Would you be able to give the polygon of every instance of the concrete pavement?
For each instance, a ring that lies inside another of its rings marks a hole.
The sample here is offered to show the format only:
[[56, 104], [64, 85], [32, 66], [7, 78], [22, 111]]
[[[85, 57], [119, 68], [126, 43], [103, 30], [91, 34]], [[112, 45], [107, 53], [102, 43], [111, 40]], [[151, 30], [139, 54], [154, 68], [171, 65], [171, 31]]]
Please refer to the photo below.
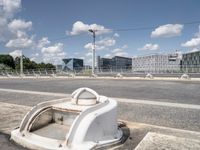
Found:
[[[178, 129], [167, 127], [152, 125], [141, 123], [123, 120], [120, 120], [124, 122], [126, 122], [125, 123], [129, 129], [130, 133], [130, 136], [123, 145], [118, 146], [115, 148], [119, 150], [126, 149], [134, 149], [142, 140], [146, 138], [146, 134], [150, 132], [155, 132], [159, 134], [174, 136], [178, 138], [187, 138], [191, 140], [187, 141], [191, 143], [191, 141], [195, 140], [199, 141], [200, 139], [200, 132]], [[1, 124], [0, 125], [0, 143], [2, 143], [3, 148], [8, 149], [15, 149], [13, 148], [20, 149], [24, 149], [9, 141], [9, 137], [6, 135], [10, 135], [10, 133], [15, 127], [19, 126], [20, 123], [23, 117], [31, 108], [32, 107], [27, 106], [12, 104], [6, 103], [2, 103], [1, 101], [0, 106], [1, 107], [0, 114], [1, 118], [0, 119]], [[126, 116], [126, 113], [121, 116], [120, 114], [119, 118], [123, 118], [124, 120], [124, 116]], [[146, 142], [150, 145], [152, 143]], [[172, 139], [173, 142], [177, 142], [175, 141]], [[180, 145], [180, 140], [179, 143]]]

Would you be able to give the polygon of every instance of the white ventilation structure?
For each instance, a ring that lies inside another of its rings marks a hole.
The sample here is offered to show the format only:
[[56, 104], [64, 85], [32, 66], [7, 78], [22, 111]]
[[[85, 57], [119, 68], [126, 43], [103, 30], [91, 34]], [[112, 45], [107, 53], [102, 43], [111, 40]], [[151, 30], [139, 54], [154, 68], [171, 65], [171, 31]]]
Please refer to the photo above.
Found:
[[120, 73], [116, 73], [118, 74], [114, 77], [119, 78], [123, 78], [123, 75]]
[[189, 81], [190, 77], [188, 74], [183, 74], [181, 77], [181, 79], [188, 79]]
[[80, 88], [72, 93], [70, 101], [67, 101], [66, 98], [58, 100], [45, 102], [39, 104], [32, 108], [31, 112], [28, 112], [22, 121], [19, 128], [12, 131], [11, 134], [11, 139], [17, 143], [25, 147], [33, 149], [40, 149], [63, 150], [76, 150], [93, 149], [112, 145], [120, 142], [122, 138], [123, 134], [121, 129], [117, 123], [117, 102], [104, 96], [98, 95], [94, 90], [87, 88]]
[[144, 77], [146, 78], [153, 79], [153, 75], [149, 73]]

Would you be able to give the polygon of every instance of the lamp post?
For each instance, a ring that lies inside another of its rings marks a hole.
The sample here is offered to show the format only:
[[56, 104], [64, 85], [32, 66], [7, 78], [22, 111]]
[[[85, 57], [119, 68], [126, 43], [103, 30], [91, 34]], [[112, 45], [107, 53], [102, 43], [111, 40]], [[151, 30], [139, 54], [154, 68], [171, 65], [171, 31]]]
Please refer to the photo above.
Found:
[[92, 55], [93, 53], [92, 58], [92, 74], [95, 74], [95, 45], [96, 31], [98, 30], [89, 29], [88, 31], [92, 33], [93, 37], [93, 42]]
[[21, 50], [20, 63], [20, 75], [23, 76], [23, 54]]

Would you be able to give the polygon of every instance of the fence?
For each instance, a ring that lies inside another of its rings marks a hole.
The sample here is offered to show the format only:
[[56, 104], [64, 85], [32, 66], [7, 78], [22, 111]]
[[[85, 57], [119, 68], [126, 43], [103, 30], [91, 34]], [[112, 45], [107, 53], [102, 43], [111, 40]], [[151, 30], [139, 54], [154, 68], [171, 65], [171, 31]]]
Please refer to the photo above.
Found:
[[[200, 76], [200, 65], [183, 66], [167, 65], [169, 66], [161, 67], [153, 66], [148, 68], [146, 67], [139, 67], [135, 68], [127, 67], [122, 67], [102, 68], [95, 68], [95, 74], [102, 76], [113, 76], [119, 73], [123, 74], [125, 76], [143, 76], [149, 73], [159, 76], [164, 76], [162, 75], [171, 76], [178, 76], [185, 73], [188, 74], [196, 75]], [[44, 68], [45, 69], [24, 69], [23, 74], [20, 73], [20, 70], [18, 70], [4, 69], [0, 70], [0, 76], [10, 77], [13, 76], [37, 76], [35, 77], [44, 76], [53, 76], [51, 77], [60, 76], [74, 76], [72, 75], [81, 76], [91, 76], [92, 74], [92, 69], [90, 68], [76, 68], [73, 70], [60, 70]]]

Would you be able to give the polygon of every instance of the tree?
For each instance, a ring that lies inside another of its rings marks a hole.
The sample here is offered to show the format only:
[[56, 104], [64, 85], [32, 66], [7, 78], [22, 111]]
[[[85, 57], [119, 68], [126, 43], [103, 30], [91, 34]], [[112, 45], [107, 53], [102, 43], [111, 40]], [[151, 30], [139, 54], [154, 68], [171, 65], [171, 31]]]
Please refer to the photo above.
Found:
[[15, 63], [13, 57], [9, 55], [0, 55], [0, 64], [3, 64], [13, 69], [15, 69]]
[[[46, 64], [42, 62], [37, 64], [35, 61], [31, 61], [27, 56], [26, 58], [23, 54], [23, 68], [26, 69], [55, 69], [55, 66], [52, 64], [48, 63]], [[16, 69], [20, 69], [20, 57], [16, 57], [15, 60], [15, 65]]]

